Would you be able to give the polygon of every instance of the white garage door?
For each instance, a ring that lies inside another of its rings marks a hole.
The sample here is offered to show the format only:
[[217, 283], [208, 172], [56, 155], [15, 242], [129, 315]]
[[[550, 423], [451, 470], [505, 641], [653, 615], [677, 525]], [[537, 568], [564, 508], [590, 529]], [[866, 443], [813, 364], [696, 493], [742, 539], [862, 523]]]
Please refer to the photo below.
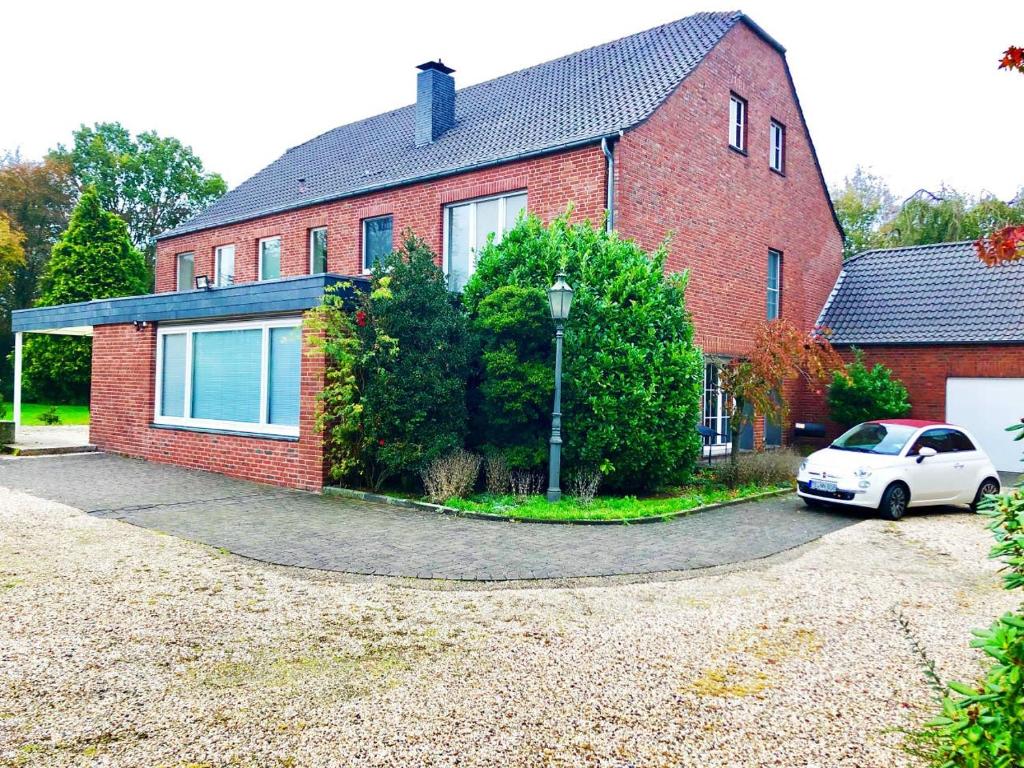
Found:
[[951, 378], [947, 380], [946, 405], [946, 418], [948, 422], [966, 427], [976, 438], [1000, 471], [1023, 472], [1024, 464], [1021, 460], [1024, 455], [1024, 441], [1013, 442], [1014, 433], [1007, 433], [1004, 428], [1024, 417], [1024, 378]]

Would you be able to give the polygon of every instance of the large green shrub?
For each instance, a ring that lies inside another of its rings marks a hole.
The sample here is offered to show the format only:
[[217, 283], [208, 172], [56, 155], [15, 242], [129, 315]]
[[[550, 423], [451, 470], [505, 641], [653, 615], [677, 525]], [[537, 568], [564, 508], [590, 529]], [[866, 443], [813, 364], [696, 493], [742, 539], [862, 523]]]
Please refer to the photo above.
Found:
[[501, 454], [510, 469], [531, 469], [544, 463], [550, 426], [553, 389], [553, 368], [552, 329], [545, 292], [539, 288], [505, 284], [482, 298], [476, 305], [473, 326], [480, 344], [472, 436], [474, 446], [490, 454]]
[[311, 314], [306, 324], [314, 331], [314, 346], [323, 350], [328, 361], [328, 381], [322, 397], [321, 427], [325, 433], [330, 473], [335, 480], [352, 480], [376, 489], [387, 483], [418, 484], [421, 470], [439, 456], [462, 446], [467, 429], [466, 386], [468, 375], [468, 335], [464, 313], [447, 288], [446, 278], [436, 263], [436, 256], [421, 239], [408, 234], [401, 249], [382, 260], [371, 275], [371, 291], [352, 302], [337, 293]]
[[892, 378], [892, 370], [877, 362], [870, 370], [864, 363], [862, 350], [855, 350], [855, 359], [842, 370], [835, 372], [827, 394], [827, 398], [830, 414], [834, 421], [845, 426], [851, 426], [870, 420], [907, 416], [911, 408], [906, 387], [897, 379]]
[[[685, 306], [686, 273], [664, 274], [664, 247], [648, 255], [634, 243], [588, 223], [570, 224], [566, 215], [546, 226], [533, 216], [524, 218], [496, 244], [490, 243], [479, 256], [476, 272], [465, 288], [464, 299], [485, 354], [480, 390], [475, 401], [490, 440], [492, 423], [498, 444], [514, 441], [512, 456], [542, 458], [550, 422], [552, 328], [540, 301], [558, 271], [565, 271], [576, 295], [565, 335], [563, 429], [565, 469], [602, 468], [607, 489], [644, 491], [685, 480], [699, 454], [700, 442], [695, 427], [699, 419], [703, 357], [693, 342], [692, 322]], [[537, 389], [546, 377], [543, 394]], [[529, 331], [518, 339], [519, 328]]]
[[[149, 276], [143, 255], [132, 245], [125, 222], [115, 214], [104, 210], [94, 189], [90, 187], [85, 190], [73, 213], [68, 227], [54, 247], [41, 282], [41, 292], [36, 306], [46, 306], [147, 293], [149, 284]], [[26, 399], [44, 402], [88, 402], [91, 368], [91, 340], [86, 337], [31, 335], [25, 343], [24, 382]]]

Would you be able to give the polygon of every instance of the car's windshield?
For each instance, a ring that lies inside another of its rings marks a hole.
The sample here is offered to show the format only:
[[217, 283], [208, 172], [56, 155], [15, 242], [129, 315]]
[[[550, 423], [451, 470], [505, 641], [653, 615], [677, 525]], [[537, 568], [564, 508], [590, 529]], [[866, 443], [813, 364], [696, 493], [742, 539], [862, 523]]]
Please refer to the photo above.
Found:
[[831, 448], [860, 452], [885, 455], [897, 455], [916, 431], [915, 427], [903, 425], [868, 422], [855, 427], [845, 433], [831, 444]]

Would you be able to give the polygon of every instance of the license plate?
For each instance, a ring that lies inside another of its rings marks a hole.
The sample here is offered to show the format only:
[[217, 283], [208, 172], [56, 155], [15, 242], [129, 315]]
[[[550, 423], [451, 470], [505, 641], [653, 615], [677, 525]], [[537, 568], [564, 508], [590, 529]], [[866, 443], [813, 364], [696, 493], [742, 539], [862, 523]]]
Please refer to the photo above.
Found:
[[816, 490], [835, 493], [838, 489], [837, 483], [833, 481], [820, 480], [812, 479], [810, 482], [810, 487], [812, 490]]

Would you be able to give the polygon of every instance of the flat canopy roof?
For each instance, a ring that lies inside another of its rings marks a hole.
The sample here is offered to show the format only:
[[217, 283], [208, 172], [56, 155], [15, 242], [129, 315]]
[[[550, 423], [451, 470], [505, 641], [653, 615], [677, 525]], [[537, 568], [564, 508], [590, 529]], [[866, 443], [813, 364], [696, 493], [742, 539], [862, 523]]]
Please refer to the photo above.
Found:
[[16, 310], [12, 314], [12, 331], [69, 335], [92, 335], [93, 326], [136, 322], [181, 321], [273, 314], [304, 311], [320, 304], [326, 288], [348, 281], [355, 288], [366, 289], [368, 278], [326, 273], [239, 284], [221, 288], [160, 293]]

